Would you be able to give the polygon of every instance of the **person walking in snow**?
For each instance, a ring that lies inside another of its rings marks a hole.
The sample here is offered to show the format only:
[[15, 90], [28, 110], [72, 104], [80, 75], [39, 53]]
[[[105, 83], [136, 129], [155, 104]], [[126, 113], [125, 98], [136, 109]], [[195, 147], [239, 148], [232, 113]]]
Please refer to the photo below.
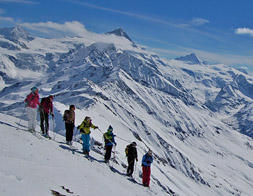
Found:
[[[51, 114], [53, 118], [54, 117], [53, 110], [53, 100], [54, 96], [52, 95], [47, 96], [49, 97], [44, 98], [43, 97], [41, 101], [40, 114], [40, 125], [42, 133], [43, 136], [49, 137], [48, 130], [49, 132], [49, 114]], [[44, 124], [45, 121], [45, 126]]]
[[145, 187], [149, 187], [150, 180], [151, 170], [151, 164], [153, 161], [152, 151], [150, 150], [143, 156], [142, 161], [142, 167], [143, 175], [142, 180], [143, 184]]
[[132, 176], [134, 169], [135, 159], [137, 163], [138, 159], [137, 152], [136, 146], [137, 146], [136, 142], [132, 142], [132, 143], [126, 146], [125, 151], [127, 158], [128, 163], [127, 174], [128, 176], [132, 177]]
[[116, 136], [113, 133], [113, 129], [111, 125], [110, 125], [107, 130], [107, 132], [103, 134], [105, 145], [105, 150], [106, 150], [104, 158], [105, 162], [108, 163], [111, 157], [111, 155], [113, 144], [116, 145], [117, 145], [114, 138]]
[[72, 145], [73, 132], [75, 125], [75, 105], [70, 105], [69, 110], [68, 109], [67, 114], [65, 118], [66, 118], [65, 121], [66, 137], [66, 141], [68, 145]]
[[94, 125], [93, 126], [91, 118], [87, 116], [86, 116], [84, 120], [81, 124], [82, 125], [80, 125], [76, 128], [81, 130], [80, 131], [81, 135], [82, 133], [81, 138], [83, 142], [83, 153], [89, 156], [90, 146], [90, 132], [91, 134], [90, 128], [96, 129], [99, 127]]
[[36, 132], [35, 131], [37, 120], [37, 105], [41, 106], [40, 105], [39, 100], [38, 88], [36, 87], [32, 87], [31, 89], [31, 93], [28, 95], [27, 96], [25, 100], [24, 100], [27, 111], [28, 121], [28, 131], [32, 132]]

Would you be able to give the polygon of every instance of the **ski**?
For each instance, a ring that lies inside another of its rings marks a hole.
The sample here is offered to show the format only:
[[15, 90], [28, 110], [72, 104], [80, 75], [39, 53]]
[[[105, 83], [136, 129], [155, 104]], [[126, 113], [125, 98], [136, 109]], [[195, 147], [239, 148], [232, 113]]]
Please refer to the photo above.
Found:
[[76, 150], [72, 144], [70, 145], [69, 146], [69, 147], [72, 152], [72, 154], [75, 154], [75, 150]]
[[138, 184], [138, 182], [134, 179], [136, 178], [130, 177], [128, 177], [128, 180], [134, 183]]
[[43, 137], [50, 140], [53, 138], [48, 135], [42, 134]]
[[91, 156], [86, 154], [84, 157], [90, 161], [93, 162], [94, 158]]
[[37, 134], [37, 132], [32, 132], [30, 133], [38, 139], [43, 139], [40, 134]]

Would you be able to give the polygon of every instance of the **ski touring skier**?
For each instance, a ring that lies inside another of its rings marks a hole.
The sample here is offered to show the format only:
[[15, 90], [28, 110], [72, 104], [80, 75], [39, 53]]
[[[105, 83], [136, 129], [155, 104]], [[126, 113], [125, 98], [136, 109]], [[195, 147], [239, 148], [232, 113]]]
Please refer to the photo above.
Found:
[[66, 110], [64, 113], [64, 117], [66, 133], [65, 138], [66, 136], [66, 141], [68, 145], [72, 145], [73, 132], [75, 125], [75, 105], [70, 105], [69, 108], [69, 110]]
[[82, 125], [80, 125], [76, 128], [81, 130], [80, 131], [81, 135], [82, 133], [81, 138], [83, 142], [83, 153], [89, 156], [90, 146], [90, 132], [91, 134], [90, 128], [97, 129], [98, 129], [98, 126], [93, 125], [92, 122], [91, 118], [87, 116], [86, 116], [84, 120], [81, 124]]
[[[52, 95], [47, 96], [49, 97], [43, 98], [42, 97], [40, 108], [40, 124], [42, 135], [48, 138], [50, 138], [49, 135], [48, 130], [49, 132], [49, 114], [53, 115], [52, 116], [52, 118], [54, 118], [53, 109], [53, 100], [54, 96]], [[45, 121], [45, 125], [44, 123]]]
[[152, 150], [150, 150], [143, 156], [142, 161], [142, 169], [143, 173], [142, 180], [143, 184], [145, 187], [149, 187], [150, 180], [151, 170], [151, 164], [153, 161]]
[[31, 93], [28, 95], [27, 96], [25, 100], [24, 99], [26, 110], [27, 110], [28, 122], [28, 131], [35, 133], [35, 130], [37, 122], [37, 105], [41, 106], [40, 105], [39, 99], [38, 88], [36, 87], [32, 87], [31, 89]]
[[133, 171], [134, 173], [134, 169], [135, 159], [137, 163], [138, 161], [138, 159], [136, 146], [137, 146], [136, 142], [132, 142], [132, 143], [126, 146], [125, 151], [127, 157], [128, 165], [127, 172], [127, 176], [132, 177]]
[[113, 133], [113, 128], [110, 124], [109, 126], [106, 133], [103, 134], [105, 145], [105, 155], [104, 157], [105, 163], [109, 163], [110, 157], [111, 159], [111, 154], [113, 145], [117, 145], [114, 138], [116, 136]]

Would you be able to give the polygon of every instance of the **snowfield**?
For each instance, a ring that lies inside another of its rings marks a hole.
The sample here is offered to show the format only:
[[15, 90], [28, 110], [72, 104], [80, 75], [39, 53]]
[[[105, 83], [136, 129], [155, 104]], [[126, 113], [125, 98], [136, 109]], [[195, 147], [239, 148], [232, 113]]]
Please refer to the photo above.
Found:
[[[82, 149], [81, 144], [74, 142], [73, 146], [77, 149], [73, 151], [65, 143], [65, 138], [54, 132], [49, 132], [53, 140], [48, 140], [40, 135], [38, 126], [36, 136], [26, 131], [27, 122], [4, 114], [0, 114], [0, 130], [1, 134], [0, 143], [1, 147], [0, 154], [1, 158], [0, 175], [1, 175], [0, 188], [1, 195], [11, 196], [17, 195], [21, 196], [34, 195], [40, 195], [45, 196], [59, 193], [63, 195], [136, 195], [142, 196], [147, 195], [217, 195], [246, 195], [250, 196], [253, 185], [252, 172], [253, 169], [252, 140], [247, 143], [251, 145], [238, 144], [238, 138], [232, 138], [229, 132], [230, 141], [224, 138], [222, 145], [217, 138], [217, 143], [212, 143], [213, 149], [208, 148], [204, 145], [198, 147], [199, 151], [194, 153], [190, 143], [184, 144], [190, 148], [186, 148], [181, 144], [182, 149], [199, 167], [199, 171], [205, 180], [208, 176], [210, 185], [201, 184], [197, 184], [192, 180], [185, 178], [176, 170], [170, 167], [157, 164], [160, 161], [156, 159], [152, 167], [151, 188], [149, 189], [141, 185], [141, 170], [140, 161], [137, 163], [134, 175], [138, 184], [131, 182], [125, 175], [126, 169], [120, 163], [126, 164], [126, 159], [124, 159], [124, 147], [127, 143], [116, 137], [116, 141], [120, 147], [116, 147], [116, 162], [111, 161], [111, 169], [103, 161], [103, 155], [99, 154], [104, 151], [98, 146], [94, 146], [95, 151], [90, 153], [93, 158], [89, 160], [81, 153]], [[175, 191], [178, 193], [170, 193], [159, 186], [158, 180]], [[144, 153], [138, 146], [139, 161]], [[92, 132], [101, 143], [101, 134]], [[216, 151], [216, 145], [224, 151], [221, 152]], [[165, 177], [159, 173], [166, 173]], [[233, 192], [227, 193], [232, 188]], [[228, 147], [234, 150], [225, 149]], [[155, 152], [161, 149], [154, 149]], [[78, 138], [78, 134], [74, 137]]]
[[[126, 196], [133, 195], [139, 196], [146, 195], [168, 195], [157, 187], [151, 184], [151, 190], [141, 185], [132, 182], [124, 175], [127, 170], [112, 162], [113, 169], [110, 169], [103, 161], [103, 156], [91, 150], [92, 162], [82, 155], [81, 144], [77, 143], [72, 144], [78, 150], [72, 151], [65, 143], [65, 139], [62, 135], [57, 135], [54, 140], [49, 140], [43, 137], [37, 132], [35, 136], [26, 131], [26, 122], [22, 121], [20, 126], [18, 126], [20, 120], [6, 115], [0, 114], [1, 119], [0, 124], [0, 131], [1, 135], [0, 144], [1, 148], [0, 153], [1, 158], [0, 171], [0, 195], [5, 196], [21, 196], [36, 195], [41, 196], [52, 195], [52, 190], [58, 192], [63, 195], [73, 195], [78, 196], [91, 195], [101, 195], [105, 196], [118, 195]], [[137, 171], [135, 171], [136, 180], [141, 184], [141, 180], [137, 175]], [[50, 136], [55, 136], [55, 133], [50, 132]], [[137, 167], [141, 167], [139, 161]]]

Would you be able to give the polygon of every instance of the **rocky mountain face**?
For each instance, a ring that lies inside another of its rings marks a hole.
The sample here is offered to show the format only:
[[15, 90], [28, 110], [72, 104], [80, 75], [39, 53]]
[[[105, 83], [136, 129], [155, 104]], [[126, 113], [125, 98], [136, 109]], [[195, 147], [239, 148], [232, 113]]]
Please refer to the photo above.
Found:
[[132, 42], [131, 38], [127, 35], [127, 33], [121, 28], [119, 28], [115, 30], [107, 33], [108, 34], [113, 34], [117, 36], [122, 36], [126, 38], [127, 39]]
[[206, 64], [200, 60], [196, 55], [197, 54], [192, 53], [190, 54], [185, 56], [177, 57], [175, 60], [183, 61], [189, 64], [195, 65], [197, 64], [201, 65], [199, 64]]
[[17, 26], [13, 28], [1, 28], [0, 31], [0, 36], [8, 40], [4, 41], [0, 41], [0, 45], [3, 49], [4, 48], [11, 50], [21, 50], [21, 48], [25, 49], [29, 49], [28, 48], [23, 41], [23, 40], [28, 41], [30, 41], [34, 39], [34, 38], [29, 35], [22, 27], [18, 26]]
[[[243, 190], [238, 187], [234, 181], [230, 183], [228, 174], [234, 169], [228, 168], [222, 168], [217, 162], [212, 163], [210, 156], [217, 160], [223, 157], [225, 165], [229, 165], [230, 161], [224, 157], [228, 156], [235, 159], [231, 168], [238, 164], [243, 164], [243, 167], [252, 169], [252, 162], [244, 156], [231, 151], [231, 146], [240, 149], [245, 149], [253, 142], [247, 137], [234, 144], [223, 144], [224, 140], [235, 140], [238, 131], [249, 136], [253, 137], [252, 120], [253, 79], [250, 75], [224, 65], [213, 65], [203, 64], [193, 53], [189, 56], [175, 60], [162, 60], [158, 56], [149, 54], [144, 51], [134, 51], [117, 48], [114, 44], [102, 43], [95, 43], [88, 45], [82, 42], [78, 43], [67, 38], [60, 40], [51, 40], [31, 38], [22, 28], [18, 27], [13, 29], [0, 29], [1, 40], [6, 43], [13, 44], [9, 47], [0, 45], [2, 53], [0, 57], [1, 66], [0, 70], [1, 98], [0, 105], [1, 111], [19, 117], [23, 115], [23, 101], [30, 88], [35, 85], [39, 87], [41, 97], [50, 94], [55, 94], [56, 120], [56, 129], [64, 129], [61, 118], [63, 107], [74, 103], [78, 110], [88, 112], [100, 111], [98, 115], [121, 126], [120, 134], [125, 135], [130, 140], [137, 140], [140, 144], [140, 151], [144, 152], [146, 147], [154, 149], [156, 163], [155, 167], [156, 175], [151, 176], [163, 190], [173, 195], [179, 195], [181, 179], [197, 189], [188, 195], [200, 194], [204, 189], [209, 189], [208, 195], [229, 195], [229, 193], [240, 195]], [[243, 181], [249, 184], [251, 178], [245, 171]], [[111, 31], [112, 34], [126, 37], [121, 30]], [[42, 42], [47, 48], [39, 47]], [[242, 178], [240, 174], [236, 172], [235, 176]]]

